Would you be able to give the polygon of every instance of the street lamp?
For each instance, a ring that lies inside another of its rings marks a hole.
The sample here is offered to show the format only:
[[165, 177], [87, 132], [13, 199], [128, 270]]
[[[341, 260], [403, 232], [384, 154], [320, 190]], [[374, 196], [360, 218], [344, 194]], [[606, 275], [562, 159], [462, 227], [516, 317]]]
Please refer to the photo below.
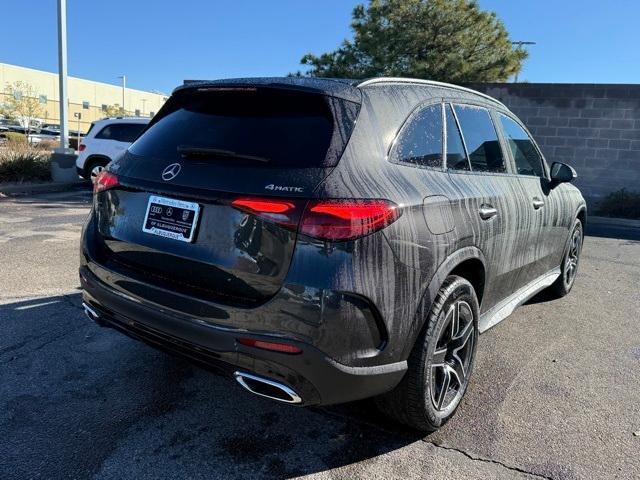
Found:
[[[535, 45], [536, 43], [537, 42], [527, 41], [512, 41], [511, 44], [513, 45], [517, 45], [519, 49], [522, 49], [523, 45]], [[514, 80], [514, 84], [518, 82], [518, 73], [520, 72], [516, 72]]]
[[125, 105], [125, 98], [126, 80], [126, 76], [124, 75], [123, 75], [116, 77], [122, 80], [122, 105], [123, 115], [124, 117], [126, 112]]

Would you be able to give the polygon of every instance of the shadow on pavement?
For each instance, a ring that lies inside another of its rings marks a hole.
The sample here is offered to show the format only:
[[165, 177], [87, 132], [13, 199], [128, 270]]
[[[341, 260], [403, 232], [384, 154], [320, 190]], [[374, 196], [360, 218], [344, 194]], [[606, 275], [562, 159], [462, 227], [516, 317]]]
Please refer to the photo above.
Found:
[[287, 477], [311, 473], [367, 460], [419, 440], [420, 436], [381, 418], [369, 401], [328, 408], [298, 408], [279, 404], [250, 395], [229, 379], [213, 375], [182, 360], [154, 350], [111, 330], [98, 327], [83, 317], [79, 292], [71, 295], [45, 298], [0, 305], [0, 367], [2, 374], [0, 387], [0, 457], [10, 478], [34, 477], [53, 478], [67, 477], [130, 478], [169, 476], [197, 478]]

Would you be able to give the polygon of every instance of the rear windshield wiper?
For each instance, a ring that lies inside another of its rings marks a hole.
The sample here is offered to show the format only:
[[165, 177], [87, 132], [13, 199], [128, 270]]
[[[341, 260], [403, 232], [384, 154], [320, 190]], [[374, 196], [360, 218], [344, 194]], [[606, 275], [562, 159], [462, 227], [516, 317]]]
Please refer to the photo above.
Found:
[[185, 146], [181, 145], [177, 147], [178, 153], [184, 158], [199, 156], [210, 156], [234, 158], [239, 159], [255, 161], [264, 163], [268, 163], [270, 159], [264, 157], [247, 154], [244, 154], [228, 150], [215, 148], [199, 147]]

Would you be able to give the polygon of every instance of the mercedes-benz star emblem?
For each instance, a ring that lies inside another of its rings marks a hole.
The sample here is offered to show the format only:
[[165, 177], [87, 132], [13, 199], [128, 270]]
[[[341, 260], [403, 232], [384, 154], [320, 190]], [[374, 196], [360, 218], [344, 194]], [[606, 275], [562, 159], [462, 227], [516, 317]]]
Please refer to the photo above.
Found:
[[180, 173], [181, 169], [181, 165], [178, 163], [174, 163], [169, 165], [163, 170], [162, 175], [162, 179], [165, 181], [170, 181], [172, 180]]

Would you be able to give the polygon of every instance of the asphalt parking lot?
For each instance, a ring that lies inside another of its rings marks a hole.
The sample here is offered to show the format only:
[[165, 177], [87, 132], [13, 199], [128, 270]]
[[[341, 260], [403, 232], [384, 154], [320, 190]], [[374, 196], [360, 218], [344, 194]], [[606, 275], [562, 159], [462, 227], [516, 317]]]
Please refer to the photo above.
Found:
[[299, 409], [252, 396], [229, 379], [216, 376], [88, 321], [82, 313], [77, 274], [79, 232], [90, 203], [89, 193], [78, 191], [0, 200], [0, 478], [287, 478], [308, 475], [312, 478], [541, 478], [564, 479], [640, 478], [640, 236], [636, 230], [592, 230], [586, 239], [580, 272], [572, 294], [555, 302], [539, 296], [481, 337], [474, 377], [465, 399], [454, 419], [438, 433], [425, 437], [381, 419], [368, 401], [328, 408]]

